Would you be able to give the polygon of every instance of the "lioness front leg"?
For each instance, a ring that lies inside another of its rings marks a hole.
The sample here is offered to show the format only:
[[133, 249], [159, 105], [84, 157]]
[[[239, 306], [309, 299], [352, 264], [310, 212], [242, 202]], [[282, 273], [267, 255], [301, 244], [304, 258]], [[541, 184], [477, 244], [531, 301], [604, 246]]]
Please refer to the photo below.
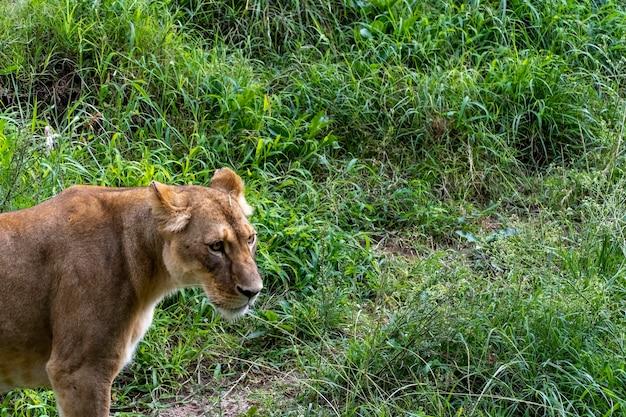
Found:
[[91, 367], [85, 366], [69, 371], [67, 365], [51, 361], [45, 366], [56, 397], [61, 417], [108, 417], [109, 413], [112, 379], [108, 372]]

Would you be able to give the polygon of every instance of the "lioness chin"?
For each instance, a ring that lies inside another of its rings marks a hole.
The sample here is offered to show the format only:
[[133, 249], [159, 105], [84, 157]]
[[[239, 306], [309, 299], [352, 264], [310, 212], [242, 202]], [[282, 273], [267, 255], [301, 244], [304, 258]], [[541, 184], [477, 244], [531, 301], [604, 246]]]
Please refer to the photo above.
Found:
[[155, 182], [145, 188], [118, 188], [74, 186], [36, 207], [0, 215], [0, 392], [16, 387], [52, 386], [59, 411], [63, 417], [108, 417], [112, 382], [123, 366], [131, 360], [135, 347], [151, 323], [154, 307], [163, 297], [181, 287], [200, 286], [220, 313], [230, 319], [245, 314], [263, 287], [255, 262], [256, 234], [246, 217], [252, 213], [244, 197], [244, 187], [241, 178], [228, 168], [216, 171], [209, 187], [164, 185]]

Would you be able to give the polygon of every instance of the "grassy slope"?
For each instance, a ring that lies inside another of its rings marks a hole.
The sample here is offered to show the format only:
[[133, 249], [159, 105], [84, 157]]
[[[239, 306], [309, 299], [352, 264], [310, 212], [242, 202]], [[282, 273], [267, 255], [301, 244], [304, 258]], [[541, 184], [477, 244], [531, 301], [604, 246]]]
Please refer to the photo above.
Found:
[[[164, 302], [132, 366], [119, 376], [114, 391], [116, 415], [154, 415], [178, 402], [201, 401], [211, 415], [288, 415], [611, 416], [626, 411], [626, 282], [624, 233], [626, 205], [623, 146], [626, 102], [626, 9], [616, 1], [429, 1], [107, 0], [95, 1], [29, 0], [0, 5], [0, 203], [4, 211], [32, 205], [74, 183], [144, 185], [151, 181], [205, 184], [218, 166], [232, 166], [245, 177], [260, 236], [259, 260], [268, 288], [253, 316], [235, 323], [222, 322], [199, 292], [186, 291]], [[14, 391], [0, 398], [0, 416], [56, 415], [52, 393], [45, 391]], [[49, 153], [45, 146], [47, 125], [57, 146]]]

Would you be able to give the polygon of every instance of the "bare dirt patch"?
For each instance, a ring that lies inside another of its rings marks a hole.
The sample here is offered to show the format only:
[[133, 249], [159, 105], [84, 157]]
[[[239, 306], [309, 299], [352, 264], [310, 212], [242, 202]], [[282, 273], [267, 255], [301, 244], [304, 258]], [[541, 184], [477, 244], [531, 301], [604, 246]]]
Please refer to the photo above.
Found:
[[182, 405], [178, 405], [167, 410], [162, 411], [157, 415], [160, 417], [179, 417], [198, 416], [202, 416], [209, 415], [206, 412], [206, 406], [193, 402], [191, 403]]
[[187, 397], [179, 403], [174, 403], [171, 407], [158, 412], [157, 417], [207, 417], [211, 416], [220, 417], [238, 417], [251, 412], [255, 415], [267, 415], [272, 404], [289, 402], [293, 401], [298, 392], [300, 385], [297, 376], [293, 373], [277, 374], [270, 374], [246, 372], [237, 379], [223, 385], [220, 395], [202, 393], [202, 392]]
[[418, 253], [414, 246], [409, 238], [405, 238], [391, 234], [386, 235], [381, 237], [377, 244], [375, 245], [375, 249], [385, 254], [387, 254], [411, 258], [418, 256]]

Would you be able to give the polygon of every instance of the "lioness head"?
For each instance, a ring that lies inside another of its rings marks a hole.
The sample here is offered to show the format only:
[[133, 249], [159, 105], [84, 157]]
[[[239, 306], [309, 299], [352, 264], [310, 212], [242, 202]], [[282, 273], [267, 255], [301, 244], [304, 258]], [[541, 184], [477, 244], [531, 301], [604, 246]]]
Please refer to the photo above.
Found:
[[163, 259], [167, 271], [177, 287], [201, 285], [212, 303], [225, 318], [231, 319], [245, 314], [256, 299], [263, 286], [254, 258], [256, 246], [256, 232], [246, 218], [253, 212], [244, 197], [244, 184], [240, 177], [227, 167], [216, 171], [209, 187], [187, 186], [169, 186], [155, 182], [151, 185], [153, 197], [152, 212], [158, 222], [159, 230], [164, 242]]

